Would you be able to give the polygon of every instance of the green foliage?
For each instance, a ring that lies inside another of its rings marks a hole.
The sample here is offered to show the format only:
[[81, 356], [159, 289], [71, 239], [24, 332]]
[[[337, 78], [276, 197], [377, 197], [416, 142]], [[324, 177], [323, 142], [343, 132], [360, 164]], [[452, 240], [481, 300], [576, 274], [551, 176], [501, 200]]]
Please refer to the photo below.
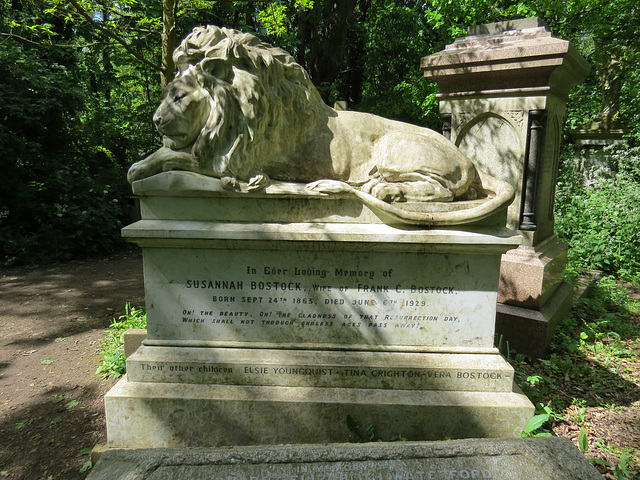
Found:
[[376, 436], [375, 427], [372, 423], [362, 427], [359, 423], [355, 418], [348, 414], [346, 418], [346, 423], [347, 427], [351, 433], [354, 438], [356, 442], [363, 443], [376, 441]]
[[[152, 150], [157, 139], [151, 121], [151, 114], [158, 98], [150, 87], [141, 88], [144, 69], [136, 70], [107, 45], [96, 43], [84, 24], [73, 24], [67, 4], [42, 11], [34, 4], [23, 2], [20, 10], [12, 10], [8, 16], [0, 17], [0, 74], [3, 80], [0, 86], [0, 149], [3, 174], [0, 179], [0, 264], [45, 263], [104, 253], [123, 243], [118, 232], [124, 221], [123, 199], [131, 191], [126, 182], [126, 166]], [[74, 42], [85, 44], [82, 48], [70, 48]]]
[[[593, 458], [592, 462], [606, 467], [620, 478], [634, 478], [631, 469], [637, 467], [637, 455], [595, 439], [591, 436], [588, 412], [590, 407], [616, 409], [621, 402], [628, 402], [636, 396], [635, 376], [626, 370], [625, 365], [635, 365], [640, 359], [637, 347], [640, 343], [640, 325], [638, 321], [638, 302], [630, 299], [629, 295], [619, 287], [613, 277], [602, 277], [593, 287], [591, 295], [578, 301], [567, 318], [559, 326], [551, 346], [551, 355], [547, 358], [533, 360], [520, 358], [512, 362], [515, 370], [517, 383], [536, 406], [536, 415], [527, 425], [522, 436], [534, 436], [547, 435], [551, 427], [565, 423], [576, 425], [579, 433], [576, 439], [578, 448], [593, 455], [614, 454], [620, 461], [616, 466], [600, 458]], [[634, 408], [627, 403], [627, 408]]]
[[632, 280], [640, 270], [640, 149], [636, 147], [630, 149], [610, 152], [612, 172], [598, 175], [590, 185], [586, 185], [580, 172], [578, 162], [572, 159], [565, 159], [560, 173], [555, 204], [556, 234], [570, 245], [569, 258], [569, 270], [574, 273], [584, 269], [593, 269]]
[[[128, 166], [157, 148], [159, 140], [150, 118], [159, 101], [162, 18], [162, 2], [113, 2], [86, 0], [37, 2], [26, 0], [8, 4], [0, 17], [0, 116], [0, 150], [3, 174], [0, 178], [0, 263], [41, 263], [104, 252], [120, 244], [119, 230], [123, 222], [123, 198], [130, 193], [124, 177]], [[210, 2], [203, 0], [178, 1], [176, 34], [179, 40], [195, 26], [209, 23], [244, 30], [289, 51], [313, 74], [325, 101], [346, 100], [350, 108], [435, 128], [440, 126], [435, 84], [424, 79], [419, 67], [421, 57], [440, 51], [457, 37], [465, 35], [467, 26], [538, 15], [556, 36], [570, 39], [594, 68], [586, 82], [573, 90], [567, 113], [567, 129], [574, 129], [594, 119], [601, 110], [610, 59], [620, 62], [619, 118], [631, 129], [630, 137], [640, 139], [640, 76], [637, 43], [640, 13], [635, 0], [541, 0], [457, 0], [406, 1], [384, 0], [357, 0], [342, 9], [327, 0], [278, 0], [271, 2]], [[574, 242], [571, 261], [572, 268], [596, 268], [630, 277], [637, 268], [632, 224], [637, 220], [635, 184], [627, 172], [575, 195], [575, 187], [560, 188], [559, 233]], [[602, 214], [608, 215], [605, 229], [595, 230]], [[571, 226], [568, 218], [581, 211], [580, 221]], [[345, 30], [345, 40], [334, 33]]]
[[544, 424], [550, 420], [551, 415], [547, 413], [538, 414], [533, 417], [529, 420], [522, 433], [522, 437], [544, 437], [551, 436], [551, 434], [547, 432], [540, 432], [538, 431]]
[[432, 38], [428, 26], [424, 21], [422, 8], [415, 2], [397, 2], [388, 0], [373, 2], [364, 15], [362, 29], [358, 32], [362, 37], [363, 51], [353, 53], [363, 56], [362, 83], [361, 97], [353, 97], [347, 100], [357, 109], [404, 121], [436, 127], [440, 124], [436, 98], [437, 86], [424, 78], [419, 67], [421, 58], [430, 52]]
[[124, 331], [136, 328], [142, 329], [146, 328], [146, 313], [144, 308], [140, 307], [133, 307], [128, 303], [125, 308], [125, 314], [113, 320], [105, 338], [102, 351], [103, 359], [96, 372], [104, 378], [112, 377], [117, 379], [126, 373], [126, 359], [124, 355]]

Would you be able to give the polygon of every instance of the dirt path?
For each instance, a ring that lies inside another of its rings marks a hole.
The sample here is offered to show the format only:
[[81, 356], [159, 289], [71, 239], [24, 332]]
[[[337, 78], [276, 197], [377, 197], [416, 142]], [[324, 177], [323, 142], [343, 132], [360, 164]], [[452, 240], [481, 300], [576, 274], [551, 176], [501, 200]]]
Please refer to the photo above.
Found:
[[[144, 304], [141, 252], [131, 250], [101, 259], [33, 268], [0, 269], [0, 479], [41, 480], [83, 480], [89, 472], [82, 469], [88, 459], [91, 448], [105, 439], [103, 396], [115, 382], [95, 375], [105, 329], [113, 318], [123, 314], [126, 302], [138, 307]], [[634, 388], [629, 387], [615, 403], [624, 407], [606, 410], [599, 407], [587, 407], [584, 413], [591, 436], [624, 448], [638, 448], [639, 429], [637, 366], [629, 365]], [[580, 429], [572, 420], [554, 427], [555, 434], [576, 440]], [[613, 451], [604, 477], [614, 479], [613, 466], [619, 461]], [[587, 456], [595, 458], [603, 454], [589, 450]]]
[[138, 251], [128, 251], [104, 259], [76, 262], [36, 268], [17, 268], [0, 270], [0, 479], [40, 480], [59, 479], [69, 480], [84, 479], [88, 473], [80, 471], [90, 457], [85, 453], [104, 438], [104, 418], [102, 398], [114, 382], [95, 375], [105, 329], [113, 318], [122, 314], [126, 303], [143, 306], [144, 299], [141, 256]]

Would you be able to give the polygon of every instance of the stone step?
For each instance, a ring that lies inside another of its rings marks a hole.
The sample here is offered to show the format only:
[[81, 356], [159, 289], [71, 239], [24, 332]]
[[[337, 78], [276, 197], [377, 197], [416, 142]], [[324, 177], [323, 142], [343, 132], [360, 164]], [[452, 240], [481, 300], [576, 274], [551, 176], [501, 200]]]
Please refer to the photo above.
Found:
[[217, 348], [143, 346], [127, 360], [128, 378], [133, 382], [269, 386], [306, 387], [324, 387], [378, 389], [509, 392], [513, 389], [513, 369], [499, 354], [449, 354], [398, 352], [369, 352]]
[[521, 392], [477, 392], [264, 386], [208, 385], [181, 383], [151, 383], [131, 382], [125, 376], [105, 397], [107, 435], [110, 448], [211, 447], [229, 445], [252, 445], [349, 442], [366, 439], [388, 441], [400, 438], [410, 440], [452, 438], [494, 437], [518, 437], [535, 410], [530, 401]]

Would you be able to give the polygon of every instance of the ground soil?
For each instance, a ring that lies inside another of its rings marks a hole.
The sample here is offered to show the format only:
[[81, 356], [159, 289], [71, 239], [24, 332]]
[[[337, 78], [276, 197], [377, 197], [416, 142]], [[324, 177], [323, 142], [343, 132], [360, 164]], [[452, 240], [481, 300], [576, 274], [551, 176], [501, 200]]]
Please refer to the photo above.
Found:
[[144, 299], [141, 256], [138, 251], [129, 250], [106, 258], [33, 268], [29, 267], [0, 270], [0, 479], [19, 479], [23, 480], [60, 479], [69, 480], [84, 479], [89, 473], [82, 468], [89, 459], [88, 450], [105, 439], [103, 396], [115, 382], [94, 374], [100, 359], [101, 344], [111, 320], [123, 313], [127, 301], [133, 305], [144, 305]]
[[[112, 319], [124, 313], [126, 302], [136, 306], [144, 305], [141, 254], [134, 249], [103, 258], [41, 267], [25, 267], [0, 270], [0, 479], [43, 480], [82, 480], [88, 475], [89, 449], [105, 440], [103, 397], [115, 382], [95, 374], [106, 329]], [[639, 414], [638, 403], [640, 399], [640, 365], [629, 365], [631, 371], [629, 388], [617, 393], [616, 409], [588, 408], [584, 413], [593, 439], [600, 436], [607, 444], [637, 451], [640, 446]], [[576, 444], [580, 428], [570, 421], [554, 426], [554, 434], [571, 438]], [[608, 459], [612, 467], [601, 469], [606, 478], [615, 478], [613, 468], [619, 458], [612, 453]], [[586, 456], [602, 457], [601, 451], [590, 450]]]

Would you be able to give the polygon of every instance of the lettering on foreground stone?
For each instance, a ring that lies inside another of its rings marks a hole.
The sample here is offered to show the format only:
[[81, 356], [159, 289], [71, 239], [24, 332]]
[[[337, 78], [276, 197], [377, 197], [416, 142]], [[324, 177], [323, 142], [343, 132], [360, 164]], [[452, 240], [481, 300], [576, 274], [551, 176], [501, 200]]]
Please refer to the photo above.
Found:
[[[513, 187], [481, 171], [448, 140], [431, 130], [359, 112], [339, 111], [325, 105], [305, 70], [284, 51], [261, 42], [256, 37], [233, 30], [210, 26], [196, 28], [173, 53], [179, 72], [167, 88], [165, 98], [153, 118], [163, 138], [163, 147], [131, 167], [127, 176], [131, 182], [168, 170], [186, 170], [220, 179], [228, 189], [241, 190], [240, 182], [246, 182], [245, 192], [265, 189], [271, 178], [288, 182], [308, 183], [307, 188], [326, 194], [345, 193], [354, 195], [371, 208], [383, 212], [397, 221], [422, 225], [451, 225], [477, 221], [507, 207], [513, 198]], [[469, 208], [455, 211], [425, 212], [414, 206], [423, 202], [448, 202], [456, 200], [471, 201]], [[404, 208], [408, 202], [413, 204], [412, 209]]]
[[317, 445], [207, 449], [112, 450], [106, 452], [86, 480], [117, 480], [134, 477], [140, 480], [459, 480], [483, 479], [504, 480], [594, 480], [602, 478], [598, 472], [567, 438], [529, 438], [528, 439], [458, 440], [443, 442], [405, 442], [397, 443]]
[[246, 342], [306, 345], [347, 345], [435, 347], [492, 347], [496, 294], [493, 280], [498, 267], [496, 259], [478, 255], [456, 255], [453, 266], [448, 255], [397, 253], [353, 254], [349, 252], [269, 252], [246, 250], [231, 250], [222, 255], [213, 250], [190, 250], [174, 249], [171, 258], [152, 250], [146, 251], [147, 273], [147, 302], [150, 321], [148, 340], [180, 340], [196, 342]]

